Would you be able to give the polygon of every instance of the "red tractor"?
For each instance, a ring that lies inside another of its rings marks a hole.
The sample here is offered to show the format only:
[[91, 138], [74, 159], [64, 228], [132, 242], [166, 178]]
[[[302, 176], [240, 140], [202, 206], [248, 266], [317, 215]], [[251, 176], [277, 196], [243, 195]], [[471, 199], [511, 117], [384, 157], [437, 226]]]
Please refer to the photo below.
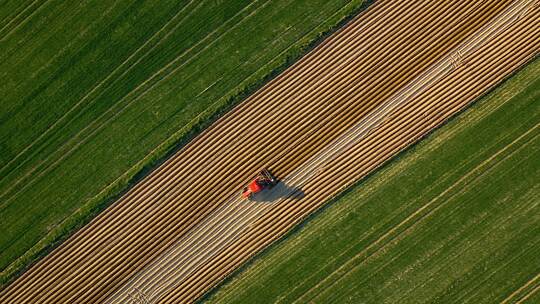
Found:
[[271, 188], [277, 183], [276, 180], [267, 169], [263, 169], [242, 191], [242, 198], [247, 199], [251, 199], [252, 195], [262, 191], [262, 190]]

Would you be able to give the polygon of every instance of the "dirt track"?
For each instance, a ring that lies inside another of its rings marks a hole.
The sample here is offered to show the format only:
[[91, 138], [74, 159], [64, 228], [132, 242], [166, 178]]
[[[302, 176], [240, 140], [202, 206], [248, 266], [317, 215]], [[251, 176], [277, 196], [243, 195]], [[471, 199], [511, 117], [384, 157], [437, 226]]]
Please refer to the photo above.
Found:
[[[194, 300], [250, 257], [270, 243], [344, 187], [365, 175], [386, 160], [461, 109], [538, 52], [540, 28], [532, 26], [539, 16], [538, 1], [492, 1], [484, 2], [418, 1], [414, 3], [399, 1], [379, 1], [303, 59], [220, 120], [188, 146], [174, 156], [105, 212], [1, 293], [1, 303], [125, 302], [129, 299], [153, 302], [174, 303]], [[239, 189], [262, 167], [269, 167], [283, 182], [272, 196], [244, 205], [236, 199]]]

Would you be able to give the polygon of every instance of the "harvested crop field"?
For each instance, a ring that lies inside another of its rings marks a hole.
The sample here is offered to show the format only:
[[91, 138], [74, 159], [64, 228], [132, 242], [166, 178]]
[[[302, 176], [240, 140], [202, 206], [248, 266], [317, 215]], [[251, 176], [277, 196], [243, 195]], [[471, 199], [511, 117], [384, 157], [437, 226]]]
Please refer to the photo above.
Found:
[[305, 51], [309, 44], [344, 18], [362, 7], [362, 1], [213, 1], [64, 1], [51, 0], [47, 1], [10, 1], [0, 7], [0, 92], [2, 102], [0, 113], [0, 284], [4, 283], [73, 229], [88, 221], [143, 170], [161, 158], [173, 147], [186, 141], [223, 111], [239, 101], [246, 92]]
[[[0, 299], [16, 303], [32, 300], [44, 303], [69, 302], [111, 302], [142, 301], [166, 303], [194, 301], [257, 252], [272, 242], [342, 189], [368, 173], [459, 111], [514, 70], [527, 62], [538, 52], [540, 29], [533, 26], [540, 10], [533, 1], [436, 2], [426, 1], [381, 1], [376, 3], [292, 67], [229, 113], [150, 175], [96, 219], [2, 292]], [[262, 167], [269, 167], [282, 182], [275, 191], [250, 202], [239, 201], [238, 190]]]
[[[378, 173], [357, 185], [289, 237], [256, 260], [245, 270], [222, 288], [210, 299], [210, 303], [510, 303], [532, 298], [540, 284], [540, 257], [537, 253], [540, 240], [539, 224], [540, 204], [540, 164], [537, 160], [540, 156], [540, 104], [540, 59], [536, 61], [484, 98], [463, 114], [396, 159]], [[422, 216], [407, 217], [420, 209], [424, 209]], [[388, 234], [395, 226], [400, 228]]]

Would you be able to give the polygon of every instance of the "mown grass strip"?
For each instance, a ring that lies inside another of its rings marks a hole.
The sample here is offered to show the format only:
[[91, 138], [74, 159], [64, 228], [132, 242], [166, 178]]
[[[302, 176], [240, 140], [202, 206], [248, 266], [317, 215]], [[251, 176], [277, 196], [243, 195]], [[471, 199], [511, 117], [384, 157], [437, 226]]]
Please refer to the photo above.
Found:
[[[99, 1], [89, 1], [81, 4], [83, 8], [67, 7], [63, 13], [72, 17], [60, 21], [53, 11], [66, 3], [52, 0], [48, 7], [13, 33], [13, 37], [27, 33], [19, 42], [22, 46], [17, 49], [11, 40], [1, 46], [0, 65], [6, 68], [1, 76], [11, 78], [0, 89], [10, 100], [0, 114], [4, 119], [0, 121], [2, 178], [0, 182], [0, 191], [4, 197], [0, 205], [1, 229], [6, 232], [0, 238], [0, 284], [5, 285], [30, 264], [46, 254], [75, 230], [87, 222], [166, 157], [181, 147], [213, 121], [292, 63], [324, 37], [365, 6], [365, 1], [238, 1], [229, 3], [189, 2], [188, 10], [175, 2], [117, 2], [113, 9]], [[48, 32], [32, 27], [50, 20]], [[225, 27], [220, 26], [231, 18], [237, 22]], [[153, 75], [158, 75], [149, 87], [145, 82]], [[15, 130], [22, 130], [17, 137], [7, 136]], [[59, 45], [49, 45], [54, 36]], [[67, 32], [68, 22], [75, 22]], [[68, 116], [57, 123], [64, 114], [69, 112]], [[77, 102], [89, 95], [84, 103]]]
[[[540, 105], [536, 102], [540, 97], [540, 61], [536, 60], [456, 118], [393, 160], [376, 173], [354, 186], [253, 260], [221, 287], [202, 300], [212, 303], [309, 303], [416, 303], [423, 302], [490, 303], [502, 301], [540, 273], [539, 241], [540, 187], [536, 184], [540, 177]], [[380, 239], [389, 231], [404, 222], [406, 218], [430, 202], [433, 207], [426, 215], [405, 225], [390, 237]], [[524, 293], [530, 292], [531, 288], [525, 288]]]

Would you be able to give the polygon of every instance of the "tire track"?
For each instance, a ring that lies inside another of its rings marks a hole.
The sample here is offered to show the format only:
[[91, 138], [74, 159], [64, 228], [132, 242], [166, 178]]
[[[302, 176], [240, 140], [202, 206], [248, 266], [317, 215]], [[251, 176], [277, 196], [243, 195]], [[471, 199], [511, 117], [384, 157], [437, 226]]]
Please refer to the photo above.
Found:
[[[8, 36], [22, 26], [48, 2], [48, 0], [43, 1], [41, 0], [35, 0], [26, 7], [14, 16], [15, 17], [0, 28], [0, 41], [6, 40]], [[28, 10], [31, 10], [34, 9], [31, 13], [24, 17], [19, 21], [17, 23], [17, 19]]]
[[[98, 91], [103, 86], [112, 79], [116, 77], [117, 79], [123, 76], [134, 66], [140, 63], [141, 60], [165, 40], [170, 33], [175, 30], [178, 25], [183, 23], [183, 22], [189, 15], [184, 16], [171, 30], [164, 30], [171, 24], [173, 24], [175, 19], [183, 13], [185, 9], [189, 7], [193, 1], [190, 1], [181, 9], [167, 22], [146, 41], [130, 55], [102, 80], [96, 85], [73, 106], [39, 136], [10, 160], [10, 161], [0, 169], [1, 180], [6, 177], [5, 170], [16, 161], [30, 149], [44, 138], [78, 108], [89, 98], [89, 102], [85, 106], [91, 105], [97, 99], [89, 97]], [[140, 58], [131, 63], [132, 59], [138, 56], [138, 53], [145, 49], [149, 45], [153, 43], [152, 40], [164, 31], [168, 32], [140, 56]], [[27, 159], [35, 156], [35, 153], [28, 156], [26, 160], [20, 162], [13, 170], [15, 170], [26, 163]], [[114, 75], [125, 66], [127, 70], [116, 76]], [[67, 121], [66, 124], [70, 124], [76, 116]], [[197, 10], [198, 6], [191, 11], [193, 12]], [[6, 191], [0, 195], [0, 197], [4, 196]]]

